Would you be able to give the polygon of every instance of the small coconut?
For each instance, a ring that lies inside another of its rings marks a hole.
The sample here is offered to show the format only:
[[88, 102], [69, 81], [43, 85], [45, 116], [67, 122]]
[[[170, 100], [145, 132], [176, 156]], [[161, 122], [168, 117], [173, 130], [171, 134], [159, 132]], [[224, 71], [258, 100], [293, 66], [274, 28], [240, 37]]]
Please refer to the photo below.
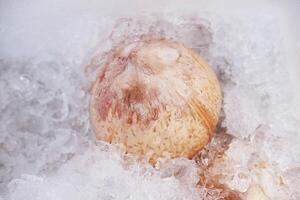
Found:
[[159, 157], [185, 157], [192, 158], [211, 138], [217, 123], [221, 105], [221, 94], [218, 80], [214, 72], [202, 58], [196, 53], [182, 44], [171, 40], [160, 39], [156, 40], [141, 41], [119, 46], [108, 57], [93, 85], [91, 93], [90, 109], [91, 121], [97, 139], [122, 146], [129, 153], [148, 159], [151, 163], [155, 163]]

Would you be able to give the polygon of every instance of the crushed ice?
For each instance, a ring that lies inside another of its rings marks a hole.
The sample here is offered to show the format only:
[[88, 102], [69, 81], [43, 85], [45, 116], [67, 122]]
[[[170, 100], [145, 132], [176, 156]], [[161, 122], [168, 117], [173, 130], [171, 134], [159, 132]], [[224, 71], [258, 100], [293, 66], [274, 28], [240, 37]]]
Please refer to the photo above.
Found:
[[[8, 3], [0, 16], [0, 178], [2, 198], [9, 200], [28, 199], [36, 200], [65, 199], [106, 199], [223, 199], [222, 188], [209, 188], [208, 183], [218, 177], [218, 184], [225, 185], [227, 189], [240, 193], [243, 198], [247, 197], [246, 192], [255, 184], [260, 185], [266, 195], [272, 199], [300, 199], [299, 195], [300, 157], [299, 110], [298, 95], [292, 86], [290, 75], [297, 66], [285, 66], [286, 60], [276, 19], [263, 13], [255, 17], [243, 16], [223, 16], [205, 12], [198, 15], [186, 14], [178, 15], [176, 11], [161, 15], [146, 15], [135, 17], [105, 16], [90, 6], [81, 2], [71, 6], [67, 1], [59, 6], [55, 6], [49, 2], [44, 5], [33, 0], [16, 8], [14, 1]], [[214, 67], [221, 81], [224, 98], [223, 111], [219, 134], [195, 159], [198, 162], [181, 159], [162, 161], [155, 169], [144, 162], [137, 162], [125, 155], [116, 148], [105, 144], [95, 145], [89, 125], [88, 106], [90, 80], [85, 72], [85, 67], [95, 51], [101, 55], [125, 38], [135, 39], [146, 33], [177, 39], [196, 50]], [[224, 131], [231, 136], [223, 138]], [[198, 182], [204, 174], [206, 180]], [[15, 16], [16, 11], [23, 13]]]

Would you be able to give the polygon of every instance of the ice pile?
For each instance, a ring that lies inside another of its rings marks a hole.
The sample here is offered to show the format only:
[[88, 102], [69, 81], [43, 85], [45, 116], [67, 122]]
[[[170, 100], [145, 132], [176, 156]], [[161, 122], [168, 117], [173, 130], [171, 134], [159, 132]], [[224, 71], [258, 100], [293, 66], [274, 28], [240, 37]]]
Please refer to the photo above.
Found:
[[215, 164], [214, 168], [218, 171], [212, 174], [227, 174], [222, 182], [236, 191], [244, 192], [257, 182], [271, 199], [299, 199], [299, 188], [289, 184], [290, 178], [286, 175], [291, 169], [298, 178], [300, 173], [299, 168], [300, 158], [298, 142], [300, 138], [299, 129], [299, 97], [297, 91], [291, 79], [291, 74], [297, 73], [296, 66], [289, 66], [282, 38], [278, 24], [274, 23], [276, 18], [264, 15], [257, 19], [249, 17], [244, 20], [241, 16], [238, 21], [234, 18], [222, 19], [218, 24], [219, 18], [212, 23], [214, 45], [211, 46], [210, 62], [217, 67], [221, 77], [224, 95], [224, 120], [221, 127], [226, 128], [227, 133], [236, 137], [229, 146], [229, 150], [225, 152], [225, 159], [221, 160], [219, 164]]
[[183, 178], [190, 178], [186, 180], [179, 176], [174, 176], [174, 172], [169, 171], [170, 175], [156, 171], [153, 167], [145, 164], [130, 164], [130, 158], [127, 156], [127, 162], [115, 148], [105, 145], [101, 145], [101, 148], [93, 148], [87, 151], [82, 155], [75, 156], [73, 159], [59, 169], [54, 175], [43, 177], [38, 177], [29, 175], [23, 176], [19, 179], [17, 179], [10, 183], [10, 194], [8, 199], [12, 199], [16, 200], [27, 199], [43, 200], [44, 199], [63, 200], [67, 199], [80, 200], [84, 199], [89, 200], [96, 200], [100, 199], [107, 200], [121, 200], [130, 199], [134, 200], [145, 199], [201, 199], [201, 191], [197, 191], [197, 189], [193, 187], [197, 173], [196, 168], [191, 161], [186, 160], [182, 160], [176, 165], [177, 169], [173, 166], [173, 170], [178, 170], [185, 171], [186, 175]]
[[[0, 129], [1, 153], [1, 183], [5, 182], [24, 173], [36, 173], [42, 170], [46, 170], [52, 163], [55, 167], [55, 162], [61, 162], [65, 160], [76, 151], [76, 146], [87, 142], [88, 124], [88, 116], [84, 102], [86, 102], [86, 93], [81, 85], [80, 79], [74, 71], [68, 71], [64, 69], [69, 65], [63, 63], [52, 57], [47, 58], [31, 60], [26, 63], [9, 63], [1, 62], [1, 72], [0, 76], [1, 94], [1, 125]], [[70, 82], [63, 82], [66, 78]], [[70, 86], [78, 86], [74, 88]]]
[[[261, 142], [260, 146], [268, 154], [270, 161], [276, 162], [282, 170], [296, 163], [300, 156], [297, 146], [297, 142], [300, 138], [298, 127], [299, 119], [299, 103], [297, 95], [297, 89], [293, 88], [293, 84], [290, 78], [295, 71], [286, 59], [283, 46], [279, 27], [273, 24], [275, 19], [268, 17], [262, 20], [265, 23], [259, 23], [255, 20], [244, 20], [243, 24], [230, 18], [231, 23], [237, 24], [228, 29], [228, 26], [222, 28], [226, 22], [221, 24], [214, 23], [218, 28], [214, 36], [214, 45], [212, 48], [213, 55], [212, 62], [215, 66], [220, 66], [218, 71], [222, 72], [225, 77], [229, 77], [229, 81], [223, 81], [224, 93], [224, 106], [225, 118], [223, 126], [227, 128], [228, 132], [240, 139], [248, 139], [256, 143]], [[253, 137], [260, 137], [259, 141], [254, 141]], [[281, 149], [282, 145], [289, 148]], [[224, 41], [231, 41], [225, 44]]]
[[87, 108], [88, 103], [87, 86], [82, 70], [82, 64], [86, 45], [95, 37], [94, 26], [83, 16], [77, 19], [76, 23], [71, 23], [72, 19], [76, 20], [74, 13], [62, 13], [59, 9], [48, 4], [37, 4], [33, 1], [22, 4], [16, 8], [16, 2], [12, 1], [1, 7], [0, 24], [1, 28], [0, 35], [0, 111], [0, 181], [2, 191], [8, 181], [25, 173], [36, 174], [40, 172], [54, 169], [68, 159], [88, 142], [89, 122]]
[[[33, 0], [18, 4], [14, 1], [0, 4], [0, 176], [2, 198], [9, 200], [28, 199], [36, 200], [65, 199], [197, 199], [214, 200], [228, 198], [224, 191], [248, 200], [253, 199], [253, 191], [261, 190], [266, 199], [300, 199], [299, 189], [300, 165], [299, 133], [300, 99], [297, 86], [290, 78], [298, 66], [290, 65], [287, 59], [276, 15], [268, 15], [257, 12], [256, 16], [236, 14], [224, 15], [216, 14], [212, 11], [193, 14], [197, 7], [184, 12], [176, 10], [153, 15], [149, 14], [134, 16], [117, 9], [114, 14], [105, 9], [107, 5], [103, 2], [65, 1], [40, 2]], [[224, 97], [223, 112], [218, 135], [193, 161], [182, 159], [162, 161], [155, 169], [143, 162], [138, 162], [120, 152], [117, 148], [103, 144], [94, 145], [89, 123], [88, 108], [90, 76], [94, 69], [85, 68], [94, 53], [103, 54], [124, 39], [136, 39], [148, 33], [155, 37], [175, 38], [198, 51], [215, 69], [220, 79]]]

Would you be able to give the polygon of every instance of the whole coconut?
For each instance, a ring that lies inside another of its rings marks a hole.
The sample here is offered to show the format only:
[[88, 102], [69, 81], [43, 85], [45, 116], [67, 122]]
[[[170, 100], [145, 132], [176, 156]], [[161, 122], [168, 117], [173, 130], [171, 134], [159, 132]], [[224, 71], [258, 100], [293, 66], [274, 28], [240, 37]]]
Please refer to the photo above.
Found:
[[161, 39], [157, 40], [140, 41], [121, 46], [113, 51], [102, 68], [92, 88], [90, 106], [91, 122], [97, 139], [123, 146], [127, 152], [148, 159], [152, 164], [162, 157], [193, 157], [211, 138], [218, 120], [221, 104], [221, 95], [219, 83], [213, 71], [203, 59], [194, 51], [175, 41]]

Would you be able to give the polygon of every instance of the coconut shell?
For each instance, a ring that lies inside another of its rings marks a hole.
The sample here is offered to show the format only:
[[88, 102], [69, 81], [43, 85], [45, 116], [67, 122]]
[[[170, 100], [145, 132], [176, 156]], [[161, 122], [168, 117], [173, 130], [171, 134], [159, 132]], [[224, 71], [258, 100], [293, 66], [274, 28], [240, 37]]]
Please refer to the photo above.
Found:
[[147, 158], [151, 163], [155, 163], [159, 157], [185, 157], [192, 158], [211, 138], [217, 123], [221, 105], [221, 92], [216, 75], [206, 62], [194, 51], [177, 42], [169, 40], [148, 40], [122, 45], [111, 52], [96, 79], [92, 87], [90, 105], [90, 111], [91, 123], [97, 139], [122, 146], [127, 152], [142, 158]]

